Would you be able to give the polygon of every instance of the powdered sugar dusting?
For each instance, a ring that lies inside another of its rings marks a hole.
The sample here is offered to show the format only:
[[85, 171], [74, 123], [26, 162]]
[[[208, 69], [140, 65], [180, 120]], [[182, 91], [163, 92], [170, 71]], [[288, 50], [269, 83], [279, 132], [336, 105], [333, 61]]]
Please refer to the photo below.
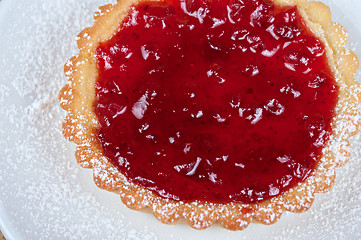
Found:
[[[6, 30], [0, 25], [1, 46], [0, 51], [7, 57], [0, 59], [0, 131], [2, 151], [0, 165], [0, 206], [4, 208], [4, 215], [0, 208], [0, 218], [8, 219], [5, 225], [12, 224], [11, 230], [20, 234], [15, 239], [201, 239], [291, 239], [361, 239], [361, 193], [358, 188], [361, 184], [360, 170], [361, 160], [361, 140], [359, 135], [352, 139], [353, 154], [349, 164], [337, 170], [336, 185], [330, 193], [316, 195], [316, 200], [311, 210], [303, 214], [286, 213], [279, 222], [271, 226], [252, 224], [243, 232], [230, 232], [216, 226], [202, 231], [196, 231], [183, 224], [175, 226], [164, 225], [156, 221], [150, 214], [131, 211], [125, 208], [116, 195], [99, 190], [93, 185], [90, 172], [77, 166], [74, 157], [74, 146], [66, 142], [61, 134], [61, 122], [66, 114], [58, 107], [57, 94], [66, 81], [63, 75], [63, 64], [67, 58], [76, 53], [74, 36], [85, 27], [91, 25], [93, 12], [107, 1], [93, 0], [82, 1], [66, 0], [50, 1], [40, 0], [34, 1], [30, 4], [20, 0], [12, 4], [11, 13], [19, 15], [16, 19], [10, 17]], [[352, 42], [352, 48], [359, 49], [359, 42]], [[200, 214], [204, 219], [207, 215]]]
[[[11, 13], [20, 15], [17, 21], [13, 19], [11, 29], [1, 29], [2, 44], [8, 48], [0, 50], [6, 57], [1, 59], [2, 73], [0, 88], [1, 134], [2, 158], [0, 165], [0, 203], [7, 211], [3, 215], [12, 220], [4, 225], [13, 224], [17, 226], [16, 230], [22, 238], [14, 237], [18, 239], [118, 239], [154, 239], [158, 238], [146, 226], [135, 228], [127, 221], [121, 211], [113, 214], [98, 202], [95, 194], [90, 191], [84, 191], [84, 186], [89, 186], [78, 182], [85, 173], [75, 163], [73, 146], [65, 141], [61, 134], [61, 122], [65, 114], [59, 107], [57, 99], [58, 92], [66, 80], [63, 75], [63, 65], [66, 59], [77, 51], [74, 36], [92, 22], [92, 15], [98, 6], [103, 5], [106, 1], [75, 1], [64, 0], [60, 1], [32, 1], [32, 5], [20, 2], [13, 3]], [[86, 178], [92, 182], [91, 175], [87, 174]]]

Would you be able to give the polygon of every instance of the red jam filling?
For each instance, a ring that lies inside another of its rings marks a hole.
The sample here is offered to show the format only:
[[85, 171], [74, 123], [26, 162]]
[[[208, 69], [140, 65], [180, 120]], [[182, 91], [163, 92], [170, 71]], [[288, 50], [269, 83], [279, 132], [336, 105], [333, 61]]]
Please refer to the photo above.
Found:
[[221, 203], [232, 202], [253, 203], [278, 195], [310, 176], [322, 154], [322, 150], [332, 132], [331, 125], [338, 94], [338, 88], [327, 61], [324, 46], [306, 26], [296, 7], [281, 7], [268, 0], [174, 0], [165, 2], [144, 2], [132, 7], [116, 34], [109, 40], [99, 45], [96, 52], [99, 74], [96, 86], [96, 100], [94, 108], [100, 123], [98, 135], [106, 156], [131, 182], [141, 185], [159, 195], [173, 200], [192, 201], [196, 200]]

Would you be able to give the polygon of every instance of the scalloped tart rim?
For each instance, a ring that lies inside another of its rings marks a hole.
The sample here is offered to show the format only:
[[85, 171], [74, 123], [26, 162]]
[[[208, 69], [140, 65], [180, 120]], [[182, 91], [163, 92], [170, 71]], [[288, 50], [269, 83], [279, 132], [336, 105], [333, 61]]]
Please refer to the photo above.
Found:
[[149, 208], [158, 220], [167, 224], [185, 221], [192, 227], [196, 229], [203, 229], [217, 223], [230, 230], [244, 230], [252, 221], [264, 224], [273, 224], [279, 219], [284, 211], [297, 212], [304, 212], [311, 207], [316, 193], [327, 192], [333, 187], [335, 176], [335, 168], [344, 165], [348, 161], [350, 154], [348, 138], [356, 134], [360, 129], [360, 118], [357, 107], [361, 100], [361, 89], [359, 83], [353, 78], [358, 68], [358, 59], [354, 52], [346, 49], [348, 37], [346, 32], [342, 26], [331, 21], [331, 14], [329, 8], [321, 2], [302, 0], [273, 0], [275, 4], [286, 5], [297, 5], [307, 25], [316, 36], [325, 44], [328, 60], [340, 89], [339, 100], [336, 106], [336, 115], [333, 121], [333, 134], [323, 151], [323, 155], [313, 174], [305, 180], [286, 192], [276, 197], [254, 204], [243, 204], [239, 203], [217, 204], [205, 202], [178, 202], [157, 196], [150, 191], [140, 186], [131, 183], [103, 156], [103, 151], [96, 134], [98, 122], [93, 110], [93, 104], [95, 97], [94, 84], [97, 78], [97, 70], [94, 55], [98, 43], [106, 40], [112, 37], [131, 5], [144, 0], [118, 0], [116, 4], [109, 4], [101, 7], [94, 15], [95, 22], [92, 27], [84, 29], [78, 36], [79, 54], [69, 59], [63, 68], [68, 81], [59, 94], [59, 101], [62, 108], [68, 112], [63, 124], [63, 133], [66, 139], [77, 144], [76, 158], [80, 166], [93, 169], [94, 181], [100, 188], [119, 194], [124, 204], [130, 208], [138, 210]]

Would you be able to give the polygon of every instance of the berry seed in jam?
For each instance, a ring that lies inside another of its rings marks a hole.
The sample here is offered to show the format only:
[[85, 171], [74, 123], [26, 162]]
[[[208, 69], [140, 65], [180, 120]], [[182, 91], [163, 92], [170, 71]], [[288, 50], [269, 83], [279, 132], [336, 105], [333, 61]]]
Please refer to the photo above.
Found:
[[306, 26], [296, 7], [280, 7], [267, 0], [174, 0], [161, 2], [142, 2], [130, 8], [117, 33], [109, 40], [99, 45], [96, 52], [99, 74], [96, 86], [96, 100], [94, 108], [100, 123], [98, 135], [106, 156], [131, 182], [141, 185], [159, 195], [173, 200], [192, 201], [196, 200], [221, 203], [234, 202], [249, 203], [258, 202], [280, 194], [304, 180], [311, 174], [322, 154], [322, 150], [332, 132], [331, 125], [337, 100], [338, 88], [327, 61], [324, 46]]

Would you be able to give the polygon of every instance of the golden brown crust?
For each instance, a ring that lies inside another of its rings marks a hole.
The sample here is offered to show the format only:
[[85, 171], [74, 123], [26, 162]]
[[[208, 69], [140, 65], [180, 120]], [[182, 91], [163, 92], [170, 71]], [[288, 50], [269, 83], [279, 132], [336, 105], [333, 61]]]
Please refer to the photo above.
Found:
[[274, 0], [275, 4], [286, 5], [297, 5], [308, 26], [324, 43], [331, 68], [335, 75], [340, 91], [340, 96], [336, 109], [336, 116], [332, 124], [334, 133], [323, 152], [323, 156], [313, 175], [303, 182], [279, 196], [256, 204], [242, 204], [238, 203], [220, 204], [194, 202], [190, 203], [178, 202], [156, 196], [150, 191], [128, 182], [126, 178], [104, 157], [102, 148], [96, 135], [98, 122], [93, 110], [93, 104], [95, 97], [94, 84], [97, 78], [97, 70], [94, 56], [95, 50], [99, 42], [103, 42], [112, 37], [130, 7], [137, 0], [119, 0], [117, 4], [101, 6], [94, 16], [95, 22], [91, 28], [84, 29], [78, 36], [77, 44], [80, 51], [78, 55], [68, 60], [64, 68], [65, 74], [69, 80], [59, 94], [59, 101], [62, 108], [69, 113], [63, 123], [63, 133], [67, 140], [77, 143], [76, 158], [80, 166], [93, 169], [94, 180], [98, 187], [120, 194], [122, 202], [130, 208], [138, 210], [145, 208], [151, 209], [155, 217], [161, 222], [170, 224], [184, 220], [192, 227], [198, 229], [204, 229], [217, 222], [226, 228], [232, 230], [241, 230], [247, 227], [251, 221], [266, 224], [275, 223], [281, 216], [283, 211], [303, 212], [309, 209], [313, 202], [315, 193], [326, 192], [333, 186], [335, 177], [335, 168], [344, 165], [348, 160], [350, 154], [348, 138], [360, 130], [360, 119], [357, 107], [361, 100], [361, 89], [354, 75], [358, 68], [358, 59], [354, 52], [346, 49], [347, 39], [347, 33], [341, 25], [332, 22], [329, 8], [321, 2], [302, 0]]

